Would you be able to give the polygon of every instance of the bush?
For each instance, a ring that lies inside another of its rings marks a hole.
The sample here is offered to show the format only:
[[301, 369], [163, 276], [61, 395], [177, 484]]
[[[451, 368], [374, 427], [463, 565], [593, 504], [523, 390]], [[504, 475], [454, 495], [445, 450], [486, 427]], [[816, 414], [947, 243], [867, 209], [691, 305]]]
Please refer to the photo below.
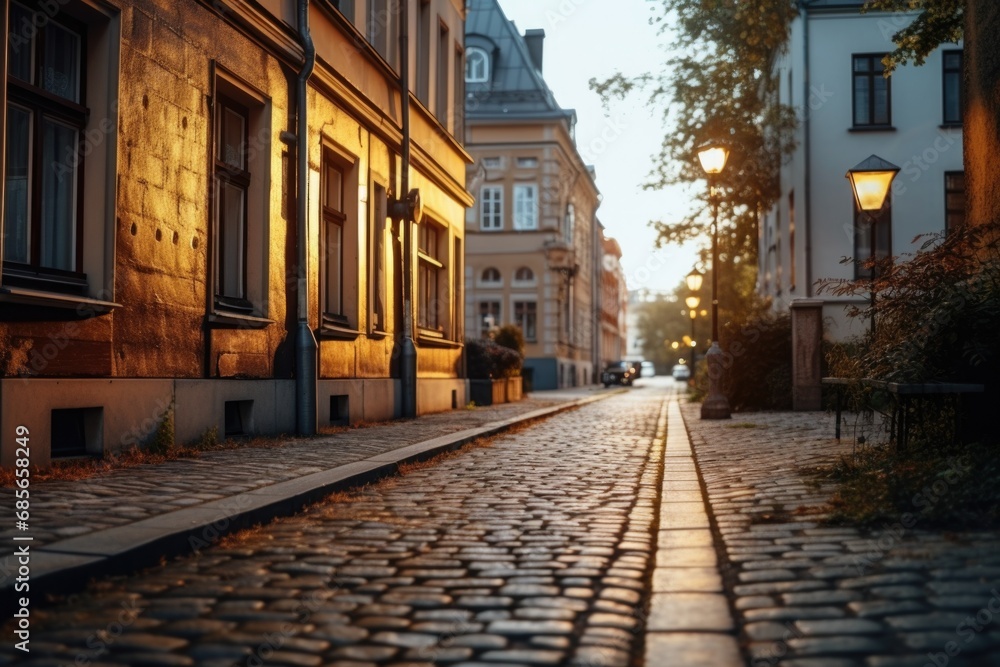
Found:
[[[994, 405], [999, 397], [996, 379], [1000, 373], [1000, 349], [995, 343], [1000, 324], [1000, 251], [996, 240], [999, 224], [964, 227], [946, 234], [924, 235], [922, 249], [903, 263], [888, 258], [875, 263], [877, 279], [822, 281], [820, 290], [839, 296], [861, 297], [867, 301], [872, 289], [875, 293], [874, 306], [854, 307], [849, 313], [867, 322], [874, 316], [876, 327], [851, 344], [834, 350], [828, 359], [832, 375], [855, 379], [868, 378], [892, 382], [964, 382], [985, 384], [987, 393], [964, 402], [968, 407]], [[954, 437], [952, 407], [943, 402], [927, 402], [921, 418], [910, 432], [911, 440], [935, 447]], [[989, 437], [996, 442], [988, 421], [989, 409], [968, 410], [967, 434], [980, 438]], [[854, 395], [855, 401], [866, 398]]]
[[[791, 319], [789, 314], [755, 313], [736, 323], [727, 323], [721, 328], [720, 335], [726, 369], [721, 390], [729, 400], [731, 409], [737, 411], [769, 409], [774, 410], [790, 410], [792, 401], [791, 338]], [[693, 397], [703, 398], [707, 391], [709, 381], [706, 362], [702, 358], [695, 370]]]
[[494, 340], [497, 344], [515, 351], [522, 357], [524, 356], [524, 338], [520, 327], [513, 325], [504, 325], [497, 330]]
[[[839, 484], [831, 506], [833, 519], [869, 523], [912, 513], [923, 523], [953, 527], [974, 526], [982, 528], [1000, 524], [1000, 465], [991, 408], [1000, 398], [996, 379], [1000, 370], [1000, 350], [995, 342], [1000, 325], [1000, 254], [997, 242], [998, 223], [958, 229], [945, 234], [925, 235], [922, 250], [903, 263], [891, 258], [875, 262], [876, 280], [822, 281], [820, 292], [861, 298], [869, 303], [850, 312], [868, 324], [874, 315], [875, 330], [831, 349], [827, 357], [832, 375], [854, 379], [872, 379], [893, 382], [965, 382], [985, 384], [986, 394], [966, 396], [959, 404], [944, 400], [918, 401], [911, 411], [908, 447], [903, 454], [883, 444], [862, 447], [858, 454], [820, 472]], [[859, 387], [848, 394], [852, 409], [865, 408], [887, 413], [895, 407], [884, 392]], [[874, 306], [867, 300], [874, 291]]]
[[488, 339], [467, 339], [465, 345], [468, 378], [476, 379], [496, 379], [519, 376], [521, 372], [523, 357], [515, 351]]

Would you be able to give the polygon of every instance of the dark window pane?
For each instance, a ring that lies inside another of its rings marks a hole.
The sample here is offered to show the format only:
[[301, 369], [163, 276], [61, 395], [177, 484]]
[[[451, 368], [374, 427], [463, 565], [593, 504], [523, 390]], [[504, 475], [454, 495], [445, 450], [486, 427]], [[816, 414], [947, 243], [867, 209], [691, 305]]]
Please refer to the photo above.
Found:
[[245, 205], [246, 194], [243, 188], [222, 180], [220, 203], [220, 226], [221, 240], [220, 247], [219, 287], [221, 295], [238, 298], [244, 298], [243, 264]]
[[219, 158], [228, 165], [241, 170], [245, 170], [244, 142], [245, 130], [245, 117], [237, 111], [229, 108], [224, 108], [222, 116], [222, 127]]
[[4, 215], [4, 259], [11, 261], [25, 263], [29, 263], [29, 236], [28, 232], [30, 215], [30, 141], [31, 115], [29, 111], [18, 107], [8, 106], [7, 113], [6, 177]]
[[33, 12], [19, 4], [13, 3], [10, 9], [10, 24], [8, 34], [8, 75], [29, 83], [33, 83], [32, 70], [32, 64], [36, 30], [32, 24]]
[[74, 102], [80, 103], [79, 85], [80, 59], [80, 39], [78, 35], [54, 22], [50, 22], [46, 27], [45, 51], [42, 66], [42, 76], [41, 87], [51, 93]]
[[343, 230], [340, 224], [333, 222], [327, 222], [326, 247], [327, 295], [326, 312], [333, 314], [343, 315], [342, 263], [343, 259]]
[[857, 77], [854, 82], [854, 123], [857, 125], [870, 124], [869, 111], [869, 99], [868, 80], [863, 77]]
[[944, 68], [951, 70], [960, 70], [962, 66], [962, 52], [957, 52], [953, 51], [944, 53]]
[[854, 61], [854, 72], [866, 72], [870, 71], [870, 62], [869, 58], [865, 57], [855, 57], [853, 63]]
[[881, 76], [877, 76], [874, 81], [874, 115], [872, 121], [875, 124], [889, 124], [889, 110], [888, 87], [888, 81]]
[[77, 170], [78, 133], [76, 129], [44, 119], [42, 125], [43, 134], [42, 163], [41, 248], [40, 264], [45, 267], [67, 270], [75, 270], [75, 253]]

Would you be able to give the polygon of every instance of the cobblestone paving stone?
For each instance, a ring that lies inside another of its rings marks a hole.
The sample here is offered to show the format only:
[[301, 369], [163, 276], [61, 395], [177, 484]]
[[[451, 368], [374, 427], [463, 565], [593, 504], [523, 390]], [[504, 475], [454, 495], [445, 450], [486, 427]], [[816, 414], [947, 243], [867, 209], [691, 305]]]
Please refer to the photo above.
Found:
[[948, 482], [942, 481], [914, 506], [911, 514], [870, 531], [824, 524], [822, 509], [833, 489], [816, 483], [806, 471], [851, 451], [847, 437], [838, 444], [833, 437], [834, 418], [824, 413], [753, 413], [733, 415], [733, 421], [700, 421], [697, 404], [682, 407], [716, 524], [724, 544], [723, 573], [748, 663], [756, 667], [946, 667], [958, 665], [981, 667], [1000, 665], [1000, 540], [995, 531], [921, 529], [921, 509], [934, 502], [947, 502]]
[[[428, 667], [432, 665], [572, 665], [628, 667], [638, 647], [651, 563], [663, 442], [653, 439], [665, 397], [662, 391], [636, 390], [547, 419], [523, 431], [498, 438], [491, 447], [474, 448], [366, 490], [317, 505], [298, 516], [274, 522], [233, 545], [220, 545], [140, 574], [108, 582], [60, 606], [33, 612], [31, 665], [300, 665]], [[10, 647], [0, 647], [0, 663], [11, 658]]]
[[[133, 522], [174, 510], [195, 505], [361, 460], [415, 443], [509, 418], [578, 398], [581, 394], [564, 393], [543, 398], [529, 398], [520, 402], [423, 416], [419, 419], [385, 423], [369, 428], [348, 429], [328, 436], [307, 440], [290, 439], [282, 447], [251, 447], [202, 453], [198, 458], [173, 460], [164, 463], [117, 470], [81, 481], [32, 481], [31, 523], [34, 549], [62, 539]], [[18, 532], [11, 528], [0, 532], [0, 558], [13, 552], [10, 537]], [[13, 504], [14, 488], [0, 488], [0, 497], [4, 504]]]

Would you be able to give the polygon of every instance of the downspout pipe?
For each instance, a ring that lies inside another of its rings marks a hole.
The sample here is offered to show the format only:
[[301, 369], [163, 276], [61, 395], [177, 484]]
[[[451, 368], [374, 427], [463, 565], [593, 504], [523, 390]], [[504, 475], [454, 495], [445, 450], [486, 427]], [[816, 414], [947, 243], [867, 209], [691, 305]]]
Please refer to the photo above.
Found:
[[[417, 392], [417, 353], [413, 336], [414, 330], [413, 319], [413, 250], [412, 246], [413, 206], [407, 206], [405, 215], [400, 218], [403, 229], [402, 269], [403, 275], [403, 337], [401, 343], [400, 373], [402, 418], [412, 419], [417, 416], [416, 396]], [[401, 5], [401, 27], [399, 39], [400, 51], [400, 75], [401, 117], [402, 131], [400, 191], [397, 195], [397, 200], [403, 199], [410, 200], [409, 174], [410, 168], [410, 107], [408, 34], [409, 26], [409, 0], [402, 0]]]
[[297, 166], [296, 174], [297, 190], [296, 205], [297, 241], [297, 322], [295, 343], [296, 421], [298, 436], [311, 436], [317, 434], [317, 342], [309, 324], [308, 261], [308, 221], [307, 217], [308, 193], [308, 114], [307, 85], [315, 65], [316, 55], [309, 27], [309, 0], [297, 0], [298, 27], [304, 58], [303, 65], [298, 77], [296, 98]]
[[810, 68], [810, 28], [809, 1], [801, 1], [800, 6], [802, 11], [803, 29], [803, 52], [804, 56], [803, 97], [804, 120], [803, 125], [803, 148], [805, 165], [804, 174], [805, 270], [806, 298], [812, 298], [813, 294], [812, 265], [811, 200], [811, 145]]

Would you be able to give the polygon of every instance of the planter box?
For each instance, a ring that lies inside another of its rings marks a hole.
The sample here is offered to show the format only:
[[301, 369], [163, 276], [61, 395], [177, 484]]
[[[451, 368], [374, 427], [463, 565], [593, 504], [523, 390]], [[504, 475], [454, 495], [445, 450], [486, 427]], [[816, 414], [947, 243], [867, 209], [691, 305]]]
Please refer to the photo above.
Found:
[[494, 380], [486, 379], [470, 379], [470, 399], [478, 406], [482, 406], [519, 401], [523, 396], [521, 376]]

